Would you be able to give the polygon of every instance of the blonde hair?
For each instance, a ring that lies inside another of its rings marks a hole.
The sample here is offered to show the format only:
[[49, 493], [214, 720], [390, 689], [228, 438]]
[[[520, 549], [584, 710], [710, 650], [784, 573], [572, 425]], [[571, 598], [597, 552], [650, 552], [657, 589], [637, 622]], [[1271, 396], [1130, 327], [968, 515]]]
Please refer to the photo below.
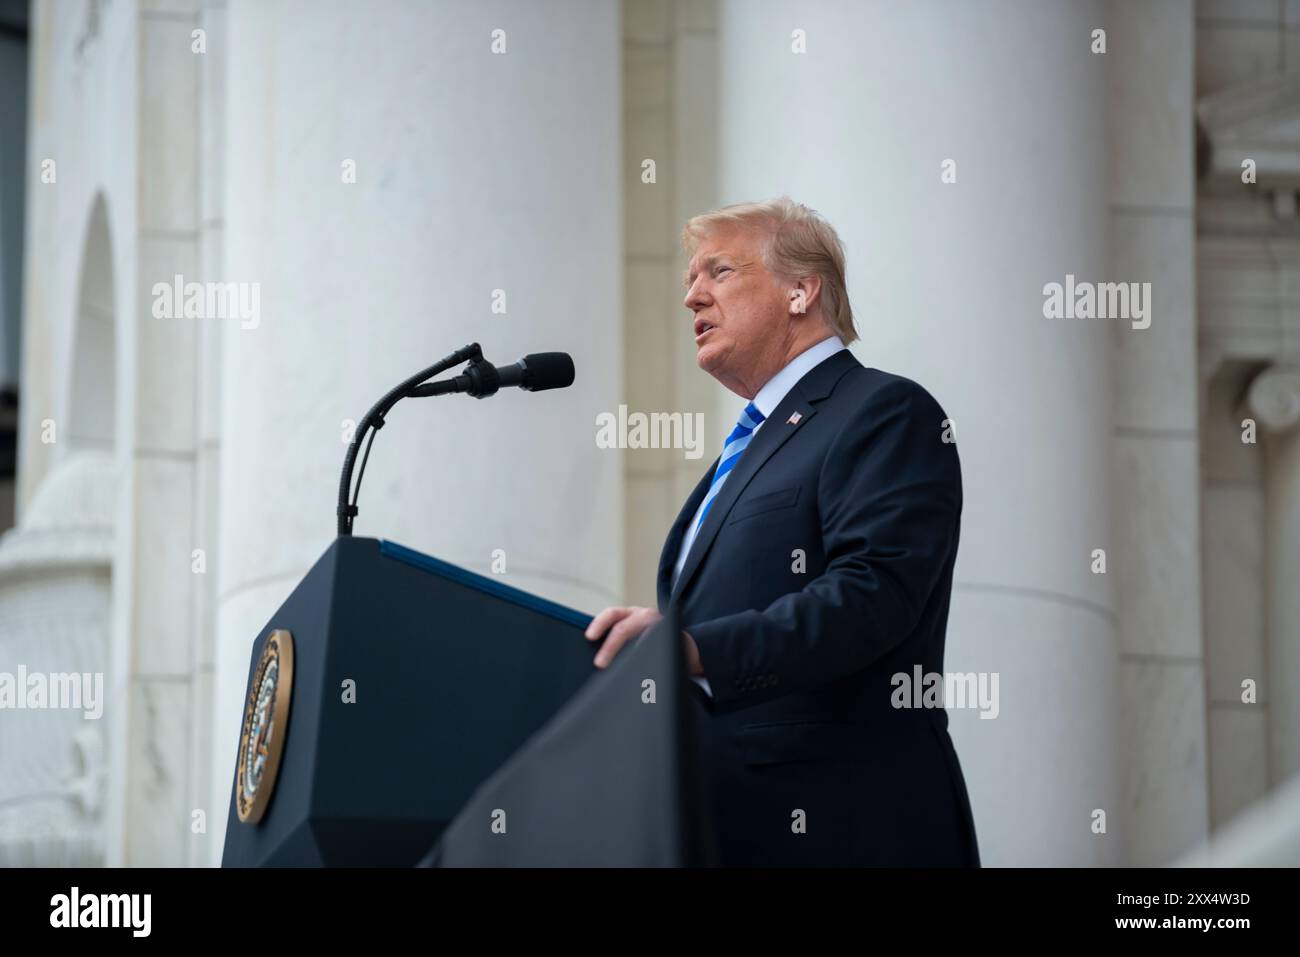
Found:
[[783, 195], [778, 198], [761, 202], [734, 204], [692, 217], [683, 228], [681, 242], [688, 256], [693, 256], [702, 239], [721, 228], [736, 225], [763, 228], [768, 235], [763, 247], [763, 260], [769, 270], [782, 279], [795, 280], [815, 275], [821, 278], [820, 298], [823, 317], [832, 330], [847, 345], [858, 338], [845, 282], [845, 258], [841, 241], [833, 228], [819, 213]]

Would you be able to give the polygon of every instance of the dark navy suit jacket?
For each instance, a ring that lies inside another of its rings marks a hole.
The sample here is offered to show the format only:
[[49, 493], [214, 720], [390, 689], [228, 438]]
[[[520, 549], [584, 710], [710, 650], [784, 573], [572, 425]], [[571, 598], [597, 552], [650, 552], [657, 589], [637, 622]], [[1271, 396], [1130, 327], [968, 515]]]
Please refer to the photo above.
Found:
[[714, 697], [704, 705], [703, 755], [721, 861], [725, 865], [979, 865], [978, 850], [968, 796], [942, 708], [895, 708], [892, 675], [941, 672], [962, 501], [960, 467], [955, 444], [942, 442], [945, 414], [935, 400], [914, 381], [862, 366], [847, 349], [827, 358], [800, 379], [756, 433], [708, 512], [674, 588], [671, 577], [687, 524], [710, 486], [715, 463], [688, 498], [669, 534], [660, 560], [657, 594], [661, 611], [677, 600], [685, 629], [694, 637]]

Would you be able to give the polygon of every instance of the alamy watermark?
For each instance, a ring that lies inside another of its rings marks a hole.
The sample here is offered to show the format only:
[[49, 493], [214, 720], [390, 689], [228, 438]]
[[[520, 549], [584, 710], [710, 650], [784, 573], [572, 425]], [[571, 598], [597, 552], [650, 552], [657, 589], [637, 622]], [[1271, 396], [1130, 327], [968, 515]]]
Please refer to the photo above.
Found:
[[921, 665], [917, 664], [910, 675], [905, 672], [897, 672], [891, 678], [892, 687], [891, 704], [895, 709], [926, 708], [940, 709], [947, 708], [956, 709], [973, 708], [979, 710], [981, 719], [995, 719], [1000, 711], [998, 694], [999, 676], [998, 672], [954, 673], [923, 672]]
[[172, 283], [158, 282], [150, 288], [153, 296], [152, 315], [160, 319], [202, 318], [238, 319], [242, 330], [256, 329], [260, 323], [260, 284], [243, 282], [185, 282], [182, 274], [175, 274]]
[[118, 928], [129, 929], [134, 937], [148, 937], [151, 932], [151, 893], [98, 894], [81, 892], [79, 886], [72, 886], [68, 894], [55, 894], [51, 899], [50, 926], [54, 928]]
[[1043, 314], [1046, 318], [1085, 319], [1095, 318], [1131, 320], [1132, 329], [1148, 329], [1151, 322], [1151, 282], [1092, 283], [1087, 281], [1077, 282], [1073, 274], [1067, 274], [1065, 283], [1050, 282], [1043, 286], [1044, 301]]
[[28, 672], [26, 665], [19, 665], [16, 673], [0, 671], [0, 710], [83, 710], [83, 720], [97, 720], [103, 715], [103, 673], [62, 673]]
[[685, 458], [693, 460], [701, 458], [703, 451], [704, 413], [628, 412], [627, 405], [619, 405], [617, 414], [603, 411], [596, 416], [596, 443], [598, 448], [607, 449], [679, 448], [685, 450]]

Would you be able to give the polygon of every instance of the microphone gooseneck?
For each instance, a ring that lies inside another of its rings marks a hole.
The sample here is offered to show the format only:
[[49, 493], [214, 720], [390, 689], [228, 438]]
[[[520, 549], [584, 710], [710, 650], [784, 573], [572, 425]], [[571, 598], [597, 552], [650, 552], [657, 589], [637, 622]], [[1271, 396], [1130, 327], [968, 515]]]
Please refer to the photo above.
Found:
[[[360, 422], [346, 452], [340, 477], [337, 508], [337, 535], [351, 535], [362, 480], [375, 434], [385, 423], [385, 417], [395, 404], [403, 398], [467, 393], [477, 398], [487, 398], [504, 387], [518, 387], [528, 391], [542, 391], [570, 386], [574, 380], [574, 365], [568, 353], [548, 353], [530, 354], [512, 365], [500, 369], [482, 358], [481, 345], [472, 342], [398, 384], [373, 405]], [[428, 379], [465, 360], [470, 363], [462, 373], [451, 379], [430, 383]], [[360, 445], [368, 436], [355, 489], [352, 485], [352, 475]]]

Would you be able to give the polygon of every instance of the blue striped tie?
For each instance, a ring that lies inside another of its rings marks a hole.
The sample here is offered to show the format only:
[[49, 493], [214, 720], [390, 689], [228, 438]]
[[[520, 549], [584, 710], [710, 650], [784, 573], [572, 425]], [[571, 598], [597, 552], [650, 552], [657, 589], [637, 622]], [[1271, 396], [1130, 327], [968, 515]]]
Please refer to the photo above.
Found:
[[740, 416], [737, 424], [727, 439], [695, 529], [696, 535], [702, 526], [712, 504], [725, 482], [730, 472], [734, 467], [751, 440], [754, 430], [763, 422], [765, 417], [751, 402], [746, 407]]

